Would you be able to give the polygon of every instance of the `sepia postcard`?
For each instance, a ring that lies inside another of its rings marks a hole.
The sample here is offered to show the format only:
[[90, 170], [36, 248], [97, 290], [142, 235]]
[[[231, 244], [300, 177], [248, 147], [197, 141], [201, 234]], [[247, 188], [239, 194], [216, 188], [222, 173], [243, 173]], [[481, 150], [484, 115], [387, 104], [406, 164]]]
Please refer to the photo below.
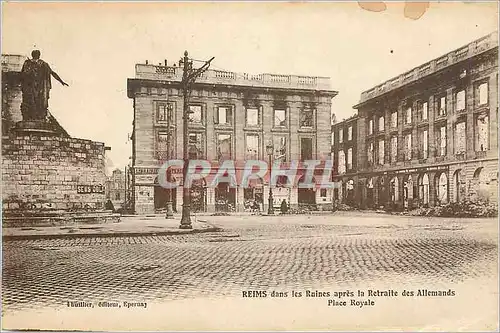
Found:
[[499, 331], [498, 274], [498, 1], [401, 2], [17, 2], [3, 1], [1, 22], [2, 142], [2, 330], [171, 331]]

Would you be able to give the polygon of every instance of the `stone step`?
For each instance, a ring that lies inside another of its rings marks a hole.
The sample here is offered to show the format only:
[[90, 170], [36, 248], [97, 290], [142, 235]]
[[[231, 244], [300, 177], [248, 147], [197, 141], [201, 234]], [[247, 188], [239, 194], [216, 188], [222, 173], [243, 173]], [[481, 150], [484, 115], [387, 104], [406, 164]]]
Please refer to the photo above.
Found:
[[2, 218], [3, 222], [2, 223], [4, 228], [33, 227], [40, 227], [59, 226], [81, 224], [92, 224], [115, 223], [120, 221], [120, 216], [122, 215], [104, 211], [103, 212], [81, 213], [62, 212], [58, 214], [53, 213], [41, 213], [37, 215], [33, 213], [22, 216], [14, 216], [10, 214], [4, 215]]

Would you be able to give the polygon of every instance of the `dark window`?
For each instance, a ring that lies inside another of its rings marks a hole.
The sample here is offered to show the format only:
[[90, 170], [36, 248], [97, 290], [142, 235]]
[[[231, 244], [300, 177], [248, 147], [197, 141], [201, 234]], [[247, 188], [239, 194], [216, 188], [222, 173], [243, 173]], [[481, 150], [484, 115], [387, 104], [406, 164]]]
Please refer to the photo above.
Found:
[[283, 136], [273, 136], [274, 146], [274, 159], [277, 160], [284, 162], [287, 160], [287, 137]]
[[311, 109], [305, 109], [301, 111], [300, 123], [300, 127], [313, 127], [314, 121], [314, 111]]
[[189, 133], [189, 159], [198, 159], [203, 158], [203, 134], [201, 133]]
[[160, 132], [158, 133], [157, 146], [157, 154], [159, 159], [163, 160], [168, 158], [173, 155], [173, 146], [174, 146], [173, 142], [170, 142], [170, 155], [169, 157], [168, 150], [168, 140], [173, 140], [172, 136], [169, 137], [169, 133], [167, 132]]
[[437, 101], [438, 110], [438, 114], [439, 116], [443, 116], [446, 115], [446, 96], [440, 96]]
[[312, 139], [310, 138], [301, 138], [301, 160], [303, 161], [312, 159], [312, 149], [313, 151], [312, 143]]
[[232, 138], [230, 134], [218, 134], [217, 139], [217, 150], [218, 160], [224, 160], [231, 159], [232, 143]]
[[276, 179], [276, 187], [287, 187], [288, 183], [288, 177], [283, 175], [279, 175]]
[[259, 150], [259, 136], [255, 134], [248, 134], [246, 137], [246, 151], [245, 158], [248, 160], [256, 160], [260, 157]]
[[165, 104], [160, 104], [159, 106], [158, 104], [158, 108], [157, 119], [159, 121], [166, 121], [167, 119], [167, 108]]
[[157, 109], [157, 121], [165, 122], [169, 120], [173, 121], [173, 108], [171, 104], [167, 103], [159, 103]]

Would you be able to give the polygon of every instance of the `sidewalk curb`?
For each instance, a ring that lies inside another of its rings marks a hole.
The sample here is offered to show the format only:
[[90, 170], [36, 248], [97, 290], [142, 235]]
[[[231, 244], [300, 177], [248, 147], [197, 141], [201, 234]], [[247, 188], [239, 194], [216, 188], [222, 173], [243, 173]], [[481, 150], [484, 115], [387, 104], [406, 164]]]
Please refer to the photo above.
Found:
[[167, 231], [136, 232], [130, 232], [122, 231], [124, 232], [98, 233], [82, 233], [60, 234], [46, 234], [24, 235], [2, 235], [2, 241], [19, 240], [29, 240], [50, 239], [93, 238], [131, 237], [150, 236], [184, 235], [213, 232], [220, 232], [224, 230], [219, 227], [212, 226], [207, 228], [199, 229], [183, 229]]

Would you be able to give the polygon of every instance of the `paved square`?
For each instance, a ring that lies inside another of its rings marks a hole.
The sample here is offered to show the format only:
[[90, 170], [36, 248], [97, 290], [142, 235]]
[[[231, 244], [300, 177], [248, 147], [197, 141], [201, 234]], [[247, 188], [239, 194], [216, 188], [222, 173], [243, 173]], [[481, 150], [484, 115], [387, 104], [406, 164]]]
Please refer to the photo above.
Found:
[[31, 310], [52, 308], [67, 309], [69, 301], [101, 302], [126, 301], [164, 303], [186, 299], [203, 301], [219, 299], [241, 299], [244, 290], [274, 291], [309, 290], [353, 289], [376, 283], [386, 288], [394, 286], [447, 289], [454, 285], [497, 279], [498, 228], [496, 219], [464, 219], [412, 218], [379, 214], [351, 213], [339, 213], [328, 216], [309, 215], [277, 217], [234, 216], [205, 218], [224, 228], [224, 232], [184, 235], [108, 238], [72, 238], [48, 240], [6, 241], [3, 246], [3, 302], [5, 314], [14, 314]]

